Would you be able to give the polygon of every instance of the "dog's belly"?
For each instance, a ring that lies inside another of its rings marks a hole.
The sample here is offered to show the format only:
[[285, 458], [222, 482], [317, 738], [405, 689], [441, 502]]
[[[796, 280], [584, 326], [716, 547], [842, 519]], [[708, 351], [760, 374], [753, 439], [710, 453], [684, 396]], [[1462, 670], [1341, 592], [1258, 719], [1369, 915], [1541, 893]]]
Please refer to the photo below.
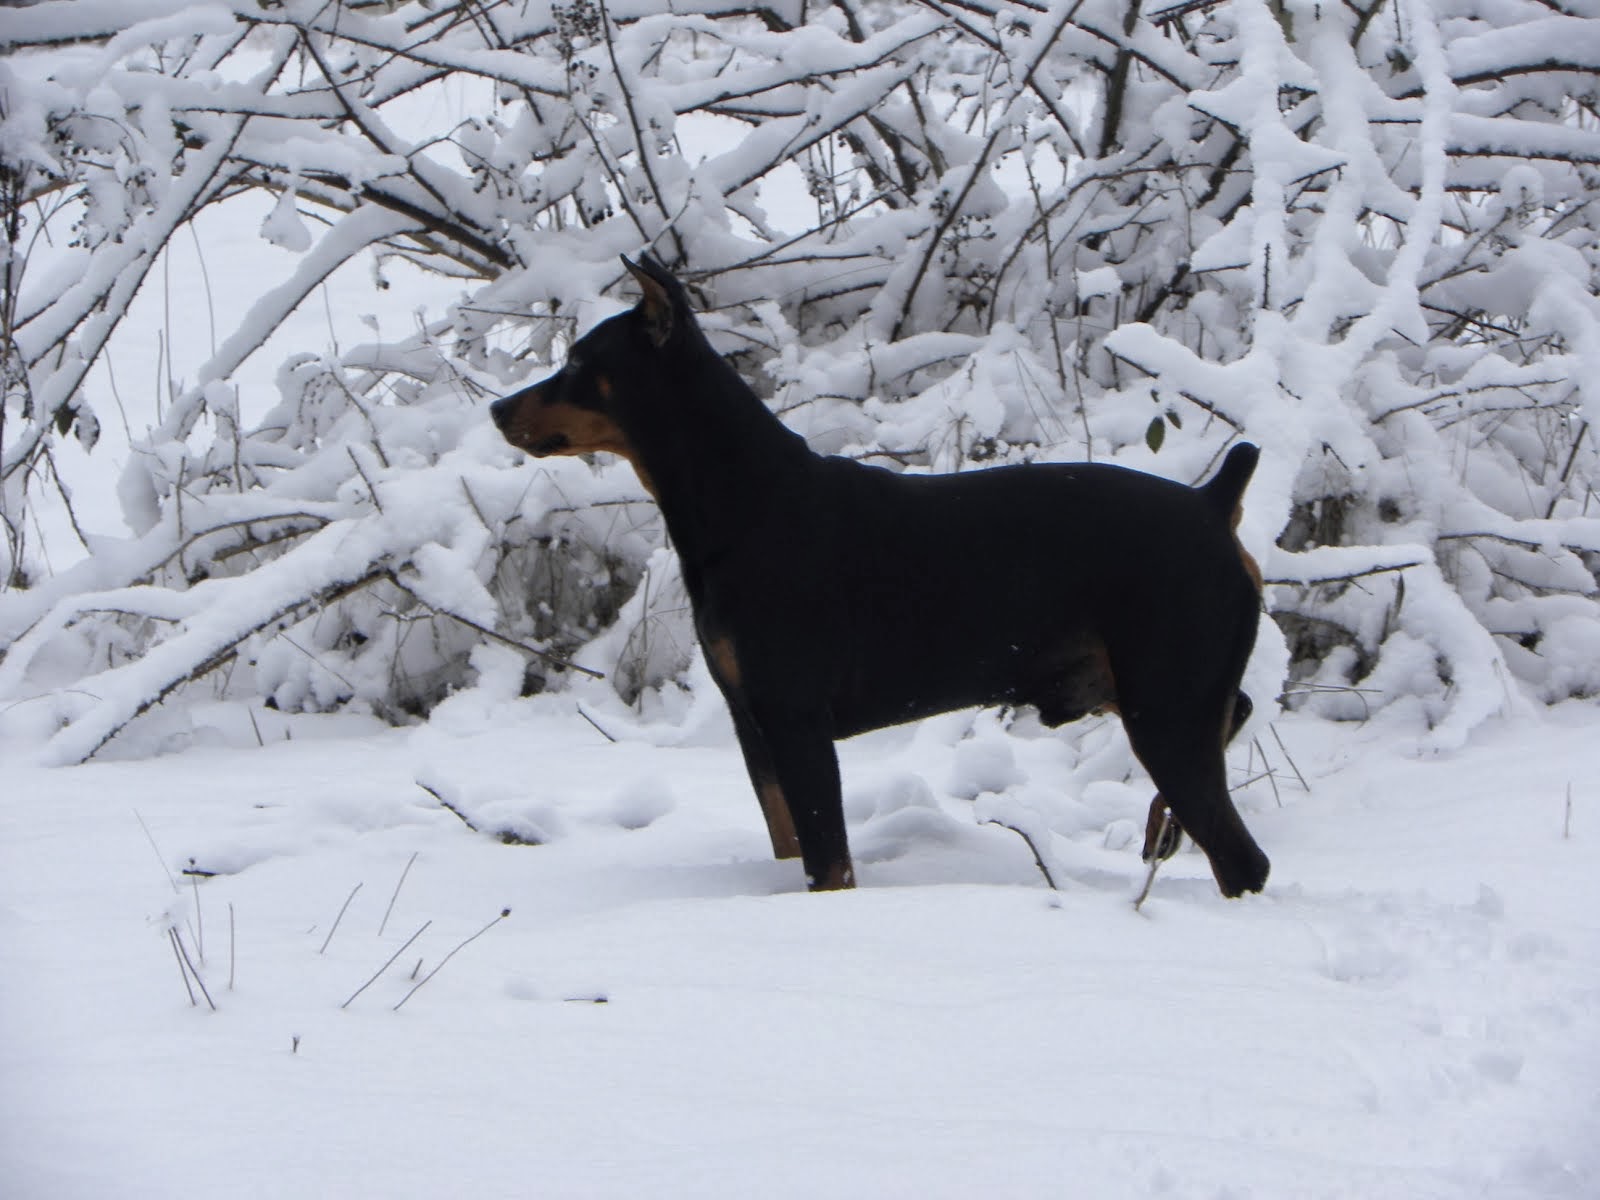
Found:
[[863, 652], [842, 666], [830, 700], [835, 736], [842, 738], [959, 709], [999, 704], [1034, 705], [1047, 725], [1060, 725], [1115, 704], [1115, 691], [1104, 649], [1086, 632], [1055, 629], [1049, 637], [998, 646], [951, 644], [916, 649], [887, 646]]

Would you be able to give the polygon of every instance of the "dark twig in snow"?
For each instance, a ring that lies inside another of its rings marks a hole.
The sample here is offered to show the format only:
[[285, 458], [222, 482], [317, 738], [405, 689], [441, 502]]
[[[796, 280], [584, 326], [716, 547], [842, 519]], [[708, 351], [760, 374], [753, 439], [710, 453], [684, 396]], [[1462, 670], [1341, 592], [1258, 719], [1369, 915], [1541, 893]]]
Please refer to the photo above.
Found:
[[476, 933], [466, 939], [444, 956], [436, 967], [425, 975], [392, 1009], [396, 1012], [418, 990], [436, 975], [449, 960], [457, 953], [510, 915], [510, 909], [506, 908]]
[[413, 864], [418, 856], [418, 852], [413, 851], [400, 876], [385, 912], [378, 931], [378, 936], [382, 936], [402, 886]]
[[1269, 723], [1268, 727], [1279, 749], [1290, 766], [1302, 788], [1307, 792], [1311, 791], [1308, 783], [1291, 756], [1286, 747], [1274, 724]]
[[341, 907], [322, 945], [318, 950], [319, 955], [325, 952], [345, 913], [357, 893], [363, 885], [362, 881], [357, 883]]
[[1032, 853], [1037, 866], [1050, 888], [1056, 891], [1060, 890], [1039, 848], [1031, 836], [1021, 828], [996, 818], [989, 818], [982, 823], [995, 825], [1009, 830], [1021, 837]]
[[618, 739], [597, 722], [585, 709], [581, 702], [576, 705], [579, 714], [595, 729], [611, 743], [616, 743]]
[[180, 972], [180, 976], [184, 983], [189, 996], [191, 1006], [197, 1006], [197, 1001], [184, 964], [177, 940], [175, 927], [169, 926], [168, 931], [170, 943]]
[[[1159, 868], [1164, 859], [1155, 855], [1149, 863], [1145, 882], [1134, 902], [1134, 908], [1137, 913], [1151, 892]], [[1170, 811], [1164, 808], [1160, 830], [1154, 842], [1158, 846], [1167, 842], [1168, 834], [1174, 819]]]
[[[203, 934], [203, 914], [198, 884], [198, 872], [190, 873], [195, 905], [195, 915], [196, 925], [195, 938], [197, 946], [197, 954], [201, 963], [205, 962]], [[192, 857], [190, 861], [191, 868], [195, 865]]]
[[175, 926], [168, 929], [181, 958], [181, 964], [187, 968], [212, 1011], [216, 1011], [217, 1007], [209, 994], [204, 982], [189, 956], [187, 949], [183, 942], [180, 931]]
[[495, 641], [536, 657], [562, 669], [576, 671], [596, 679], [605, 679], [604, 673], [580, 665], [539, 648], [506, 636], [472, 619], [439, 607], [405, 584], [395, 572], [389, 571], [386, 576], [392, 583], [434, 614], [451, 619]]
[[341, 1005], [341, 1009], [347, 1008], [355, 999], [384, 973], [398, 958], [432, 923], [431, 919], [424, 923], [409, 939], [396, 950], [386, 962]]

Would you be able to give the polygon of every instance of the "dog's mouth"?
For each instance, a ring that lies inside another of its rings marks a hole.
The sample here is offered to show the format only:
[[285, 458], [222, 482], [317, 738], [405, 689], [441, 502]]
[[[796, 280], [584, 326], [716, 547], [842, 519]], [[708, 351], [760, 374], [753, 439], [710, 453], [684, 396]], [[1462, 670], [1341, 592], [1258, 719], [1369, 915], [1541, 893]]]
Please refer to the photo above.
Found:
[[542, 439], [528, 446], [527, 449], [530, 454], [541, 457], [560, 453], [570, 447], [570, 439], [564, 434], [557, 433]]

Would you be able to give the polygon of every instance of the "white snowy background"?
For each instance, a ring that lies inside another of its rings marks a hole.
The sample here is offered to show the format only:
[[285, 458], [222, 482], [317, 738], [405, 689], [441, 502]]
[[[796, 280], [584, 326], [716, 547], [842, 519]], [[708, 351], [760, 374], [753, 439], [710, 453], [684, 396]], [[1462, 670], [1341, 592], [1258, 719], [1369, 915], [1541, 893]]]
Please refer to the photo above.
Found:
[[[1591, 423], [1600, 375], [1592, 5], [1201, 3], [1137, 12], [1107, 3], [716, 5], [453, 5], [61, 0], [0, 10], [0, 159], [6, 170], [5, 422], [0, 448], [0, 1196], [554, 1196], [1593, 1197], [1600, 1186], [1600, 932], [1594, 737], [1600, 657]], [[614, 256], [648, 244], [691, 269], [715, 341], [817, 447], [918, 470], [1094, 456], [1193, 481], [1240, 435], [1264, 445], [1241, 533], [1274, 584], [1250, 683], [1259, 715], [1230, 754], [1238, 804], [1275, 866], [1264, 895], [1226, 903], [1192, 850], [1164, 867], [1139, 911], [1141, 823], [1151, 790], [1113, 719], [1046, 732], [1029, 713], [961, 712], [840, 746], [859, 889], [811, 897], [795, 863], [774, 863], [722, 704], [697, 658], [661, 525], [625, 464], [521, 461], [487, 422], [488, 400], [557, 364], [569, 337], [630, 301]], [[569, 656], [605, 678], [550, 667], [538, 650]]]

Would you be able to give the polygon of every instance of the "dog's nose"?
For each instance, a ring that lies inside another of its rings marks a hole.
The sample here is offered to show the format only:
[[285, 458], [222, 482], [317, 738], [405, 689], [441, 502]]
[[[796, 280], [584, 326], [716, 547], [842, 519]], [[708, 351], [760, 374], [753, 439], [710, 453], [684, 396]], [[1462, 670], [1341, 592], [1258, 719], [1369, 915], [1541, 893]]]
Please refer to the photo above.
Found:
[[504, 432], [511, 418], [514, 405], [512, 397], [506, 397], [493, 402], [490, 407], [490, 415], [497, 427]]

